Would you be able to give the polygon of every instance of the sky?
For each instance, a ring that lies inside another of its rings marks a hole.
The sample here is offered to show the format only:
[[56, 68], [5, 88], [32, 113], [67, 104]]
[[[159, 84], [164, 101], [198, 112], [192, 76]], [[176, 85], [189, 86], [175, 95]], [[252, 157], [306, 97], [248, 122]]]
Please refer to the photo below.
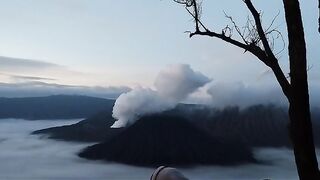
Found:
[[[262, 86], [277, 86], [274, 77], [268, 68], [251, 55], [220, 40], [206, 37], [194, 37], [190, 39], [185, 31], [192, 31], [194, 27], [191, 18], [181, 5], [175, 3], [171, 0], [120, 0], [116, 1], [106, 0], [0, 0], [0, 88], [19, 84], [46, 87], [61, 85], [70, 87], [119, 88], [119, 93], [126, 91], [130, 88], [137, 86], [152, 86], [158, 72], [166, 66], [172, 64], [188, 64], [194, 69], [204, 74], [215, 82], [240, 82], [249, 85]], [[308, 62], [311, 68], [309, 72], [310, 84], [320, 84], [320, 67], [318, 46], [320, 41], [320, 36], [317, 32], [317, 26], [318, 10], [316, 1], [301, 1], [308, 51]], [[235, 21], [241, 26], [249, 13], [241, 0], [235, 1], [219, 1], [219, 7], [215, 4], [217, 0], [203, 0], [202, 19], [211, 29], [219, 32], [230, 22], [225, 17], [223, 10], [229, 15], [233, 16]], [[283, 9], [281, 1], [272, 0], [263, 2], [254, 0], [255, 6], [263, 12], [263, 21], [265, 28], [269, 25], [275, 15], [281, 12], [274, 25], [283, 33], [286, 43], [285, 21], [283, 15]], [[286, 73], [288, 58], [285, 50], [279, 56], [280, 62]]]

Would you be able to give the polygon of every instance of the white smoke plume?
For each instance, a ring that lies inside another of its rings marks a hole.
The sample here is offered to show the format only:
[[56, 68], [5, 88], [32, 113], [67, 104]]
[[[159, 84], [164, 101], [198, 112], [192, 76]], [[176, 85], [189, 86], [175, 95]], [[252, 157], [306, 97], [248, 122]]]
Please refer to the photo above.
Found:
[[159, 73], [155, 81], [155, 86], [157, 91], [161, 96], [165, 97], [169, 97], [177, 101], [180, 101], [187, 97], [188, 95], [206, 84], [211, 81], [208, 77], [204, 76], [202, 73], [192, 70], [189, 65], [183, 64], [175, 64], [177, 65], [172, 65], [167, 67], [161, 71]]
[[281, 90], [279, 86], [272, 86], [268, 85], [264, 86], [251, 85], [247, 85], [241, 82], [213, 82], [207, 84], [198, 91], [194, 93], [189, 96], [187, 101], [198, 104], [205, 104], [217, 108], [223, 108], [227, 106], [239, 106], [240, 108], [244, 108], [252, 105], [261, 104], [274, 104], [283, 106], [287, 106], [287, 101]]
[[218, 107], [235, 106], [239, 106], [243, 108], [246, 107], [257, 104], [270, 104], [285, 105], [287, 102], [284, 96], [281, 91], [280, 87], [271, 87], [265, 88], [245, 85], [245, 84], [241, 82], [229, 83], [224, 83], [218, 82], [211, 86], [207, 89], [207, 93], [211, 96], [211, 105]]
[[134, 122], [136, 118], [142, 115], [150, 113], [160, 112], [174, 107], [175, 103], [167, 98], [162, 98], [156, 91], [149, 88], [136, 88], [129, 92], [123, 94], [118, 97], [113, 108], [113, 117], [118, 119], [112, 127], [123, 127]]
[[113, 108], [113, 117], [117, 119], [117, 120], [112, 127], [122, 127], [128, 124], [132, 124], [136, 119], [143, 115], [148, 114], [160, 112], [174, 108], [178, 103], [182, 101], [190, 94], [194, 92], [199, 88], [211, 81], [210, 79], [199, 72], [192, 70], [190, 66], [185, 64], [177, 64], [173, 65], [170, 65], [161, 71], [159, 73], [154, 83], [156, 89], [146, 88], [137, 88], [130, 91], [119, 96], [119, 98], [117, 99]]

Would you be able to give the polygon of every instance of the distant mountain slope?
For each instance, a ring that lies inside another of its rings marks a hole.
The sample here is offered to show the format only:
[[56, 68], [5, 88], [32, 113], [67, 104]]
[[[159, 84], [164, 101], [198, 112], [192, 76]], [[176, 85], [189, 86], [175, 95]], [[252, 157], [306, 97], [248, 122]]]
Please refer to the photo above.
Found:
[[[288, 120], [286, 109], [271, 105], [256, 105], [241, 110], [237, 107], [229, 107], [221, 110], [199, 105], [192, 105], [180, 104], [174, 109], [160, 114], [166, 115], [178, 116], [186, 119], [199, 128], [204, 130], [211, 135], [231, 139], [240, 140], [246, 143], [252, 147], [289, 147], [290, 143], [287, 126]], [[115, 121], [111, 116], [112, 110], [106, 110], [97, 115], [82, 122], [73, 125], [46, 129], [35, 132], [38, 134], [48, 134], [52, 138], [66, 140], [99, 142], [105, 138], [115, 135], [122, 130], [117, 129], [115, 130], [108, 127]], [[320, 114], [314, 109], [312, 114], [315, 140], [315, 143], [319, 148], [320, 144]]]
[[167, 115], [152, 115], [143, 117], [131, 126], [126, 129], [118, 135], [102, 143], [94, 145], [89, 147], [79, 154], [80, 157], [91, 159], [99, 159], [124, 163], [129, 164], [144, 166], [175, 165], [210, 164], [236, 164], [246, 162], [254, 162], [250, 148], [240, 142], [232, 141], [222, 138], [217, 138], [213, 137], [196, 127], [185, 119], [180, 117]]
[[62, 119], [83, 118], [91, 116], [102, 110], [112, 111], [112, 108], [114, 104], [114, 100], [111, 100], [99, 98], [85, 96], [59, 95], [53, 95], [55, 96], [39, 97], [15, 98], [0, 98], [0, 118], [15, 118], [30, 119], [34, 120], [39, 119]]
[[[241, 137], [248, 145], [255, 147], [289, 147], [291, 144], [288, 134], [288, 122], [289, 124], [287, 109], [273, 105], [255, 105], [242, 109], [238, 107], [227, 107], [221, 110], [207, 107], [205, 106], [186, 106], [180, 105], [175, 109], [167, 112], [167, 113], [182, 116], [188, 119], [196, 125], [214, 136], [218, 136], [227, 137], [232, 139]], [[320, 115], [318, 109], [315, 107], [312, 111], [312, 116], [315, 141], [316, 146], [320, 146]]]
[[212, 119], [202, 123], [203, 128], [212, 134], [219, 134], [220, 136], [235, 137], [242, 137], [246, 142], [252, 146], [259, 147], [273, 147], [290, 146], [290, 142], [287, 129], [288, 129], [288, 117], [286, 112], [281, 108], [273, 106], [263, 106], [257, 105], [245, 109], [241, 111], [239, 108], [228, 108], [215, 114]]
[[[43, 129], [32, 132], [32, 134], [45, 135], [49, 138], [53, 139], [69, 141], [92, 142], [100, 142], [108, 138], [110, 138], [120, 133], [124, 128], [115, 129], [109, 127], [116, 121], [112, 116], [112, 107], [99, 112], [96, 114], [79, 122], [75, 124], [48, 128]], [[178, 105], [184, 108], [191, 106], [193, 107], [195, 105]]]
[[54, 139], [70, 141], [96, 142], [102, 141], [112, 137], [120, 133], [123, 129], [115, 129], [109, 127], [116, 121], [112, 117], [110, 111], [102, 111], [91, 117], [81, 121], [75, 124], [57, 127], [54, 127], [35, 131], [31, 134], [46, 134], [49, 138]]

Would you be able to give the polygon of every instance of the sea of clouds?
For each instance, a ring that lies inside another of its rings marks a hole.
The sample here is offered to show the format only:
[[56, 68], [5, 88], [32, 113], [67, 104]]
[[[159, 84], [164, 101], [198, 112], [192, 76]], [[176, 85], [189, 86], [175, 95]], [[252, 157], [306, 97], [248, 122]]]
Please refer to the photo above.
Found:
[[[108, 179], [117, 180], [148, 180], [154, 169], [130, 166], [110, 162], [94, 161], [79, 158], [76, 154], [83, 148], [89, 145], [88, 143], [75, 143], [51, 140], [37, 135], [29, 135], [32, 131], [48, 127], [75, 123], [79, 120], [55, 121], [46, 120], [42, 121], [32, 121], [12, 119], [1, 119], [0, 122], [0, 179], [49, 180], [85, 180], [83, 179], [102, 180]], [[297, 179], [292, 151], [285, 149], [257, 149], [255, 152], [257, 158], [264, 161], [266, 164], [251, 164], [227, 167], [225, 166], [202, 166], [186, 168], [179, 168], [186, 176], [192, 180], [210, 180], [214, 179], [227, 180], [241, 179], [246, 180], [252, 179], [257, 180], [265, 178], [271, 178], [272, 180]]]

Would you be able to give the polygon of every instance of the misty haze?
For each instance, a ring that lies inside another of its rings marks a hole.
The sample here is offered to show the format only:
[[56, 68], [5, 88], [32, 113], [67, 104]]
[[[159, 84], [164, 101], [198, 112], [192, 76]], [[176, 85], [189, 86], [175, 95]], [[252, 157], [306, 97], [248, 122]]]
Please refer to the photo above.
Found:
[[248, 0], [238, 1], [199, 0], [113, 1], [85, 0], [36, 0], [30, 1], [0, 0], [0, 180], [182, 180], [320, 180], [319, 160], [320, 156], [320, 81], [319, 43], [320, 39], [320, 2], [295, 0], [271, 1]]
[[[129, 166], [117, 163], [85, 160], [78, 157], [76, 153], [92, 143], [73, 143], [53, 140], [49, 140], [44, 137], [40, 138], [34, 135], [29, 135], [32, 131], [43, 128], [71, 124], [80, 120], [67, 120], [51, 121], [47, 120], [29, 121], [18, 119], [2, 119], [0, 123], [1, 146], [0, 159], [1, 160], [0, 175], [0, 179], [42, 179], [46, 180], [51, 179], [122, 179], [149, 179], [154, 169], [148, 168]], [[253, 164], [226, 167], [214, 166], [202, 166], [190, 168], [181, 168], [182, 172], [192, 179], [260, 179], [264, 178], [281, 179], [297, 179], [294, 167], [294, 161], [290, 150], [282, 148], [260, 148], [255, 151], [257, 157], [266, 161], [266, 164], [257, 165]]]

